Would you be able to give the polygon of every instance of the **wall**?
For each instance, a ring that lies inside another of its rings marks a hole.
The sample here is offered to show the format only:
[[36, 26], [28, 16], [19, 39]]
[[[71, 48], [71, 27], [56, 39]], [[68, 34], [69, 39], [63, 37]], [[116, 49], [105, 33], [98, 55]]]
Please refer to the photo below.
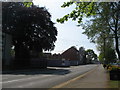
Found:
[[12, 40], [12, 36], [8, 34], [3, 33], [3, 38], [2, 39], [3, 45], [2, 49], [3, 47], [2, 51], [3, 49], [2, 57], [3, 55], [4, 65], [9, 65], [10, 64], [11, 56], [11, 52]]
[[37, 68], [38, 69], [47, 68], [47, 60], [45, 59], [36, 58], [32, 58], [31, 61], [31, 68]]
[[70, 62], [67, 60], [48, 60], [47, 62], [47, 66], [55, 67], [59, 67], [64, 66], [69, 67], [70, 66]]
[[2, 70], [2, 31], [0, 29], [0, 74]]
[[80, 60], [70, 60], [70, 65], [73, 66], [80, 65]]

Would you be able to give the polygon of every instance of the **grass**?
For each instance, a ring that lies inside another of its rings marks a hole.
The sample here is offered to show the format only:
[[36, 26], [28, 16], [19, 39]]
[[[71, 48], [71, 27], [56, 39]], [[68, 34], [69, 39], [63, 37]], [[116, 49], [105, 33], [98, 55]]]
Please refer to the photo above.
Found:
[[108, 84], [109, 86], [109, 88], [120, 88], [120, 81], [114, 80], [110, 80], [110, 75], [108, 70], [107, 69], [107, 74], [109, 78]]
[[109, 87], [112, 88], [120, 88], [120, 81], [116, 81], [110, 80], [109, 83]]

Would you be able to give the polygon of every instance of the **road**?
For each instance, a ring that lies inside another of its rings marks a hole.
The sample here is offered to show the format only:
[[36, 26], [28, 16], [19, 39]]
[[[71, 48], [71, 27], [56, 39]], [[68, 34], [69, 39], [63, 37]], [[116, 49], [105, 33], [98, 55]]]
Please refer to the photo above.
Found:
[[51, 88], [55, 86], [65, 82], [74, 78], [82, 74], [95, 68], [96, 67], [98, 66], [94, 64], [92, 66], [92, 64], [90, 65], [85, 65], [77, 66], [65, 67], [67, 68], [63, 67], [60, 68], [56, 67], [48, 67], [48, 69], [46, 70], [39, 70], [39, 71], [37, 70], [19, 72], [14, 73], [10, 74], [3, 74], [2, 77], [2, 88]]

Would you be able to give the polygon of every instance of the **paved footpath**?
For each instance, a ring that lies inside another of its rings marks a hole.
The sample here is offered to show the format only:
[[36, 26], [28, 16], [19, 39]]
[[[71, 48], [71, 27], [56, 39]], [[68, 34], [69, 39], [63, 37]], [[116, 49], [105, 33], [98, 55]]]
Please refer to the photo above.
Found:
[[82, 77], [78, 78], [76, 79], [78, 80], [75, 80], [69, 83], [62, 85], [63, 86], [58, 88], [109, 88], [108, 81], [109, 83], [109, 76], [107, 72], [106, 73], [106, 69], [105, 71], [103, 67], [102, 66], [102, 65], [97, 66], [99, 67], [95, 67], [97, 68], [93, 70], [89, 73]]

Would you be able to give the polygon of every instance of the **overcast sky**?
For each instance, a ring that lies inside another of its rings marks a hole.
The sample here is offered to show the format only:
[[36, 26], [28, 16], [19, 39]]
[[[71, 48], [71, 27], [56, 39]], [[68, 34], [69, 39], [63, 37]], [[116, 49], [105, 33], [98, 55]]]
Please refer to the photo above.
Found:
[[72, 11], [75, 7], [73, 4], [71, 7], [65, 8], [61, 8], [61, 6], [64, 2], [65, 1], [70, 1], [68, 0], [35, 0], [33, 1], [35, 5], [39, 5], [41, 7], [46, 7], [46, 8], [50, 13], [52, 16], [52, 21], [54, 22], [58, 32], [57, 40], [55, 44], [55, 48], [53, 52], [52, 50], [51, 53], [61, 53], [66, 50], [72, 46], [76, 46], [78, 50], [80, 46], [84, 47], [86, 49], [93, 49], [97, 55], [99, 53], [97, 52], [95, 44], [91, 43], [90, 44], [90, 40], [88, 40], [86, 35], [82, 34], [83, 31], [81, 27], [77, 27], [76, 24], [77, 26], [77, 22], [70, 20], [66, 22], [63, 24], [57, 23], [56, 20], [58, 18], [60, 18], [66, 14], [67, 14]]

